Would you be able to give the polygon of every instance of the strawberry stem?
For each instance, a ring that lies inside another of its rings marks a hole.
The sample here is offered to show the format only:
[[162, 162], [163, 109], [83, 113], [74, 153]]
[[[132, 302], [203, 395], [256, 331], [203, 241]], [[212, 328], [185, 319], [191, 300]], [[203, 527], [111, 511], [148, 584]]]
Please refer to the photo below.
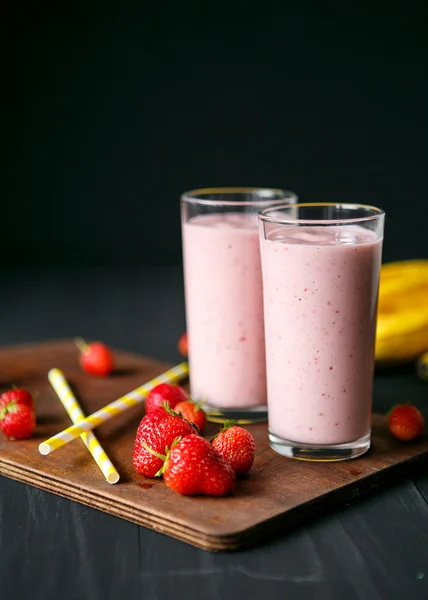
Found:
[[235, 424], [235, 421], [233, 420], [226, 420], [225, 422], [224, 420], [223, 426], [219, 431], [218, 433], [213, 436], [210, 440], [210, 444], [211, 443], [217, 438], [220, 433], [222, 433], [231, 427]]
[[76, 337], [75, 339], [74, 337], [74, 342], [77, 347], [82, 354], [83, 354], [87, 353], [89, 349], [89, 345], [87, 343], [84, 339], [80, 337]]
[[158, 458], [164, 462], [166, 462], [165, 461], [167, 457], [157, 452], [148, 446], [146, 442], [143, 439], [142, 444], [142, 445], [149, 453]]
[[[149, 447], [145, 441], [142, 441], [142, 446], [151, 454], [163, 461], [163, 465], [162, 466], [155, 475], [155, 477], [160, 477], [163, 475], [165, 468], [165, 463], [168, 458], [170, 454], [170, 449], [167, 447], [165, 447], [165, 456], [158, 453]], [[178, 444], [181, 440], [181, 436], [176, 438], [175, 438], [171, 446], [171, 449]]]
[[15, 400], [13, 400], [1, 408], [0, 413], [0, 421], [5, 419], [4, 418], [6, 417], [7, 413], [17, 413], [18, 409], [17, 404]]
[[178, 413], [171, 408], [169, 401], [163, 401], [161, 404], [161, 405], [167, 413], [173, 416], [179, 416], [183, 417], [181, 413]]
[[223, 426], [220, 430], [220, 432], [224, 432], [225, 431], [229, 428], [233, 426], [234, 426], [235, 422], [234, 420], [226, 420], [223, 425]]
[[161, 406], [172, 416], [180, 417], [181, 418], [185, 421], [189, 423], [198, 433], [200, 432], [200, 428], [194, 423], [184, 418], [182, 413], [180, 411], [179, 413], [172, 409], [168, 401], [161, 402]]
[[207, 401], [207, 397], [205, 396], [199, 401], [197, 401], [193, 400], [190, 396], [190, 400], [193, 404], [195, 408], [194, 413], [195, 411], [195, 414], [201, 410], [206, 403]]

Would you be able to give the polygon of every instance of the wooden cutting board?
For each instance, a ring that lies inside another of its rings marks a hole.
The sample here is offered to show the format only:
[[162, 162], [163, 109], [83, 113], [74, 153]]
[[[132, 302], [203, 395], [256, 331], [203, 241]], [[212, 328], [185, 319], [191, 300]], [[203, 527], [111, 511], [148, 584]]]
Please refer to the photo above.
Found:
[[[333, 463], [309, 463], [281, 457], [269, 448], [267, 436], [267, 426], [263, 424], [249, 427], [256, 440], [257, 454], [251, 474], [238, 482], [232, 495], [226, 498], [182, 497], [168, 489], [161, 480], [144, 479], [133, 471], [131, 459], [135, 432], [143, 413], [143, 406], [137, 407], [96, 429], [97, 436], [121, 476], [119, 484], [109, 486], [80, 439], [47, 456], [41, 456], [38, 451], [39, 443], [68, 426], [71, 422], [47, 380], [47, 371], [54, 366], [62, 369], [74, 390], [85, 412], [89, 414], [165, 370], [171, 365], [123, 352], [116, 352], [117, 373], [109, 378], [99, 379], [83, 373], [78, 366], [76, 348], [70, 340], [0, 349], [0, 392], [14, 384], [28, 388], [35, 396], [38, 422], [35, 437], [25, 441], [8, 441], [0, 432], [0, 474], [57, 494], [174, 537], [206, 550], [233, 550], [254, 544], [328, 508], [351, 500], [393, 478], [417, 464], [428, 462], [428, 436], [413, 444], [401, 444], [389, 435], [384, 418], [373, 414], [373, 450], [364, 457], [347, 462]], [[219, 427], [211, 424], [205, 435], [210, 436]]]

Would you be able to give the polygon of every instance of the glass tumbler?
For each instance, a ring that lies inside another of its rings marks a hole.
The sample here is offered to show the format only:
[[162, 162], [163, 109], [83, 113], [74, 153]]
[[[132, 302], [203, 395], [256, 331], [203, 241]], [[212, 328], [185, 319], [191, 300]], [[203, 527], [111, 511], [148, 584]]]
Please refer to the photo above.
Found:
[[251, 188], [213, 188], [185, 192], [181, 198], [183, 251], [187, 331], [189, 348], [190, 384], [192, 398], [199, 400], [206, 399], [206, 408], [210, 420], [218, 422], [232, 418], [241, 423], [265, 421], [267, 417], [266, 400], [266, 380], [262, 280], [258, 234], [257, 213], [261, 208], [278, 203], [294, 202], [298, 199], [293, 193], [277, 189]]
[[263, 276], [269, 421], [269, 436], [271, 447], [282, 455], [310, 460], [332, 461], [356, 457], [369, 450], [371, 437], [371, 415], [377, 304], [384, 224], [384, 212], [378, 208], [361, 205], [320, 203], [277, 206], [264, 209], [258, 215]]

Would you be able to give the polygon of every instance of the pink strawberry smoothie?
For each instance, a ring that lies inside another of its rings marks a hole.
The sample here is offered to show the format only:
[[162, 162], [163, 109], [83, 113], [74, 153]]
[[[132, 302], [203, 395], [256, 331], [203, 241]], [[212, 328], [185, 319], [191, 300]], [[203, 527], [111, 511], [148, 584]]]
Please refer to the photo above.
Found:
[[266, 382], [261, 264], [256, 215], [236, 212], [200, 215], [183, 224], [183, 248], [187, 330], [189, 342], [189, 357], [191, 394], [196, 398], [206, 397], [210, 405], [226, 408], [245, 408], [266, 405]]
[[275, 225], [261, 243], [263, 269], [268, 393], [269, 430], [280, 438], [296, 442], [321, 445], [353, 442], [369, 434], [371, 425], [372, 389], [379, 271], [381, 259], [382, 240], [373, 232], [356, 225], [298, 227]]

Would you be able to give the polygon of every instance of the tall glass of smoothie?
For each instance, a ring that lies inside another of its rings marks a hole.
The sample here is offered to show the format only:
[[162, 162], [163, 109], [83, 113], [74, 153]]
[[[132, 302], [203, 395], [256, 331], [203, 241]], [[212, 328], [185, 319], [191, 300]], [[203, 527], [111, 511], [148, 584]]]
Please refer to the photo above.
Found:
[[360, 205], [320, 203], [266, 208], [259, 213], [259, 226], [263, 276], [270, 445], [281, 455], [311, 460], [341, 460], [358, 456], [369, 450], [371, 437], [371, 416], [378, 289], [385, 213], [378, 208]]
[[276, 189], [250, 188], [213, 188], [192, 191], [183, 194], [181, 199], [186, 315], [189, 349], [190, 385], [192, 397], [199, 400], [206, 398], [206, 407], [210, 420], [221, 421], [230, 417], [240, 422], [254, 422], [266, 420], [266, 374], [262, 281], [257, 214], [263, 207], [298, 200], [293, 193]]

